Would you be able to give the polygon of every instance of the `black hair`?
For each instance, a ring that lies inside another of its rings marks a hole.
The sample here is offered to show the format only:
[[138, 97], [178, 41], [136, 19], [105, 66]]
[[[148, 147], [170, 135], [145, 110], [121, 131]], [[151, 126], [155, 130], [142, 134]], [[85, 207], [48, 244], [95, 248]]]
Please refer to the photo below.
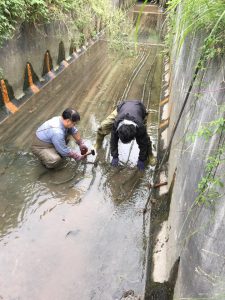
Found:
[[129, 124], [124, 124], [120, 126], [118, 130], [118, 135], [122, 143], [126, 143], [125, 144], [130, 142], [135, 138], [136, 134], [136, 127], [133, 125], [131, 124], [127, 125]]
[[72, 121], [73, 122], [81, 121], [80, 120], [80, 116], [78, 112], [70, 108], [67, 108], [67, 109], [63, 111], [62, 115], [63, 119], [66, 119], [64, 120], [68, 119]]

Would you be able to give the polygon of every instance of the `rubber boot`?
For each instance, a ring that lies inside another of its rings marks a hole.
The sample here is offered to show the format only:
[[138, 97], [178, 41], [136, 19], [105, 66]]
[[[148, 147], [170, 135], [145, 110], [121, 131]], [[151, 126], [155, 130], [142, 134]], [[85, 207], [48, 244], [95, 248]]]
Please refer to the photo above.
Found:
[[157, 161], [155, 156], [152, 154], [150, 156], [149, 154], [148, 161], [149, 163], [152, 167], [156, 165]]
[[155, 156], [153, 155], [152, 148], [152, 143], [149, 137], [148, 144], [148, 156], [147, 160], [148, 162], [152, 167], [156, 165], [157, 161]]
[[97, 134], [96, 141], [94, 147], [96, 150], [100, 149], [102, 146], [104, 138], [104, 135], [102, 135], [98, 133]]

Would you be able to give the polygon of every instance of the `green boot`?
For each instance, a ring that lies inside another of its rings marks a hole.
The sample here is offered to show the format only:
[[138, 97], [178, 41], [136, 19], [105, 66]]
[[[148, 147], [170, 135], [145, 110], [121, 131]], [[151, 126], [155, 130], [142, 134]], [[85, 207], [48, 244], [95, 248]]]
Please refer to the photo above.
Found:
[[152, 154], [150, 154], [148, 158], [148, 161], [149, 163], [152, 167], [156, 165], [157, 161], [156, 157]]
[[104, 138], [104, 135], [102, 135], [98, 133], [97, 134], [96, 141], [94, 147], [96, 150], [100, 149], [102, 146]]

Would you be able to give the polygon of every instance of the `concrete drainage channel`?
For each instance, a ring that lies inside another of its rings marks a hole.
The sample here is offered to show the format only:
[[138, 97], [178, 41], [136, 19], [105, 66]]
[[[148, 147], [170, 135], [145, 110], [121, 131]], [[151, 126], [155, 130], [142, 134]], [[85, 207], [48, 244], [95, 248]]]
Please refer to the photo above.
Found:
[[0, 102], [1, 106], [0, 113], [0, 123], [12, 114], [18, 111], [19, 108], [30, 99], [31, 96], [37, 93], [52, 80], [66, 68], [88, 50], [88, 48], [95, 44], [103, 34], [101, 31], [94, 39], [91, 39], [84, 45], [79, 49], [70, 48], [69, 54], [70, 54], [69, 58], [66, 61], [64, 43], [61, 41], [59, 44], [58, 58], [57, 61], [58, 65], [54, 68], [52, 62], [52, 58], [49, 50], [46, 51], [44, 55], [43, 66], [42, 78], [39, 78], [36, 74], [30, 62], [26, 63], [24, 74], [23, 89], [23, 95], [19, 97], [15, 97], [13, 89], [8, 80], [1, 79], [0, 84]]
[[171, 192], [172, 192], [173, 182], [171, 185], [170, 189], [168, 188], [167, 167], [167, 163], [168, 155], [167, 151], [168, 145], [168, 132], [170, 109], [169, 99], [170, 87], [170, 66], [168, 57], [164, 57], [163, 67], [161, 96], [160, 107], [160, 121], [159, 130], [158, 153], [158, 164], [155, 171], [153, 187], [155, 187], [149, 197], [149, 202], [151, 218], [150, 231], [150, 243], [148, 251], [148, 274], [146, 284], [145, 299], [148, 300], [154, 299], [159, 300], [173, 300], [173, 293], [176, 282], [179, 266], [179, 257], [170, 271], [167, 268], [167, 256], [169, 252], [167, 245], [169, 238], [169, 233], [170, 229], [167, 223], [169, 213]]
[[[38, 300], [43, 299], [98, 299], [170, 299], [179, 263], [179, 259], [168, 276], [158, 276], [159, 267], [164, 266], [165, 252], [167, 223], [165, 223], [169, 205], [167, 185], [163, 185], [153, 190], [149, 199], [149, 189], [151, 181], [166, 183], [166, 170], [164, 164], [153, 181], [154, 170], [149, 166], [144, 174], [138, 174], [136, 167], [138, 149], [136, 143], [126, 146], [121, 145], [121, 160], [123, 164], [116, 170], [110, 168], [109, 139], [105, 140], [98, 164], [93, 164], [93, 158], [89, 156], [87, 164], [76, 164], [69, 160], [66, 166], [57, 172], [46, 171], [28, 151], [31, 140], [30, 136], [39, 123], [62, 110], [62, 106], [76, 106], [82, 117], [79, 127], [88, 145], [94, 145], [97, 126], [121, 98], [142, 99], [149, 110], [148, 131], [157, 148], [158, 134], [160, 132], [159, 153], [159, 162], [166, 146], [165, 130], [169, 120], [168, 111], [168, 61], [164, 60], [163, 87], [161, 94], [161, 128], [158, 133], [159, 114], [158, 110], [160, 90], [162, 61], [158, 53], [162, 47], [155, 44], [151, 47], [152, 40], [145, 48], [146, 29], [143, 28], [142, 45], [137, 57], [120, 60], [109, 57], [105, 41], [98, 41], [85, 51], [73, 54], [75, 62], [61, 67], [65, 70], [36, 93], [31, 66], [27, 64], [27, 81], [34, 94], [16, 113], [1, 124], [0, 133], [2, 146], [0, 155], [1, 169], [1, 197], [0, 212], [2, 217], [0, 223], [0, 277], [4, 279], [4, 284], [1, 288], [0, 295], [3, 299], [17, 298]], [[50, 56], [47, 52], [45, 56], [47, 74], [51, 80], [56, 75], [51, 70]], [[154, 30], [161, 14], [150, 14]], [[148, 14], [144, 14], [143, 23], [148, 19]], [[143, 218], [143, 208], [149, 203]]]

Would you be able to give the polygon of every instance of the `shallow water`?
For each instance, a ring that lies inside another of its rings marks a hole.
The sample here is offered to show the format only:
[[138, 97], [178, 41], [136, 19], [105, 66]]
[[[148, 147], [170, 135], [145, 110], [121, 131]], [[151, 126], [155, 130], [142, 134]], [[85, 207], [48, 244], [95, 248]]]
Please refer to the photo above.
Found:
[[[78, 127], [87, 145], [91, 147], [95, 141], [97, 126], [111, 111], [122, 98], [131, 99], [141, 99], [150, 110], [148, 121], [148, 131], [154, 144], [157, 144], [158, 104], [160, 92], [161, 62], [159, 55], [160, 47], [152, 46], [142, 47], [136, 57], [124, 58], [114, 57], [109, 53], [105, 41], [99, 41], [55, 79], [51, 82], [38, 94], [32, 97], [14, 116], [7, 119], [0, 127], [0, 140], [1, 144], [0, 163], [0, 299], [9, 300], [13, 299], [34, 300], [52, 299], [57, 300], [92, 299], [101, 300], [120, 299], [124, 291], [132, 289], [137, 294], [143, 295], [145, 282], [146, 262], [146, 250], [148, 239], [149, 218], [143, 223], [143, 210], [149, 194], [149, 183], [152, 179], [153, 170], [149, 165], [143, 174], [138, 172], [136, 166], [138, 154], [138, 148], [135, 141], [128, 145], [119, 145], [121, 166], [117, 168], [110, 168], [109, 137], [104, 140], [103, 148], [96, 157], [89, 156], [86, 163], [77, 163], [67, 159], [59, 170], [46, 170], [30, 152], [33, 131], [45, 120], [60, 113], [68, 106], [75, 107], [80, 113], [82, 119]], [[149, 34], [142, 30], [141, 41], [148, 41], [152, 39], [151, 31], [156, 32], [148, 29]], [[144, 20], [142, 22], [148, 24], [152, 23]]]

